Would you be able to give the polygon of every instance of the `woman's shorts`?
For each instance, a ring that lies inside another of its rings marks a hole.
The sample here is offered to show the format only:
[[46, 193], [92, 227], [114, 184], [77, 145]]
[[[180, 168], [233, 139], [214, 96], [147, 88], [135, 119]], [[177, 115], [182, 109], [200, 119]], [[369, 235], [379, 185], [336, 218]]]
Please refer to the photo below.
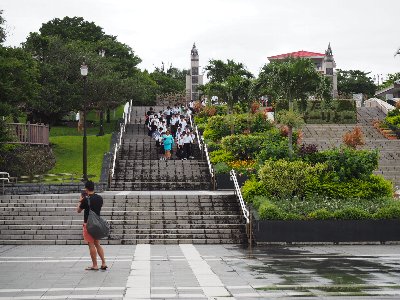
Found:
[[84, 241], [86, 241], [88, 243], [94, 243], [95, 240], [94, 239], [88, 232], [86, 227], [86, 223], [84, 223], [83, 226], [83, 235]]

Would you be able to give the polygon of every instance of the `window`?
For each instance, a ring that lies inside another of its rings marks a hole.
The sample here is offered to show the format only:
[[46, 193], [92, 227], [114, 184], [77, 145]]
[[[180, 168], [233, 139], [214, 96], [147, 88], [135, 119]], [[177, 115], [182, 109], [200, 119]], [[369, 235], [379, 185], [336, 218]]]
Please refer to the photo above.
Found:
[[192, 75], [198, 75], [199, 74], [198, 69], [198, 67], [192, 67]]
[[332, 77], [333, 73], [333, 68], [326, 68], [326, 75], [331, 75]]
[[198, 76], [192, 76], [192, 83], [194, 84], [198, 84]]

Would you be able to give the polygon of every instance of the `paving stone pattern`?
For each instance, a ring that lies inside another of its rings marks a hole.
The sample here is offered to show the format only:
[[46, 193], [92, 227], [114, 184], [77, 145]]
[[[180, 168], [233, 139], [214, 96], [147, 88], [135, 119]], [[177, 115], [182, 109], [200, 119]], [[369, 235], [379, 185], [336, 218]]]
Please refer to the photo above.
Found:
[[[362, 107], [357, 109], [357, 115], [358, 121], [357, 126], [360, 126], [364, 135], [366, 143], [362, 148], [369, 149], [378, 149], [380, 154], [378, 171], [377, 169], [374, 173], [383, 175], [386, 179], [393, 181], [394, 185], [400, 187], [400, 140], [387, 140], [373, 125], [374, 120], [381, 120], [385, 118], [385, 114], [377, 108]], [[327, 149], [333, 147], [337, 147], [343, 144], [342, 139], [345, 133], [353, 130], [356, 124], [352, 125], [347, 124], [345, 125], [338, 124], [334, 125], [308, 124], [303, 127], [303, 142], [309, 144], [316, 144], [321, 149]]]
[[[140, 192], [122, 192], [123, 196], [113, 193], [100, 194], [104, 197], [104, 205], [101, 213], [111, 224], [110, 237], [102, 242], [106, 244], [126, 244], [149, 243], [155, 244], [188, 243], [206, 244], [231, 243], [242, 243], [246, 241], [245, 228], [244, 222], [240, 214], [236, 195], [216, 192], [165, 192], [160, 193]], [[83, 244], [82, 233], [83, 214], [75, 213], [79, 194], [56, 195], [0, 196], [0, 244], [52, 245], [57, 244]]]
[[270, 246], [251, 249], [235, 245], [148, 245], [139, 245], [108, 245], [104, 246], [108, 267], [108, 271], [87, 271], [83, 269], [91, 264], [87, 247], [81, 246], [0, 246], [0, 299], [24, 300], [29, 299], [222, 299], [290, 299], [294, 298], [311, 299], [348, 299], [354, 297], [358, 299], [400, 299], [399, 245], [315, 246]]

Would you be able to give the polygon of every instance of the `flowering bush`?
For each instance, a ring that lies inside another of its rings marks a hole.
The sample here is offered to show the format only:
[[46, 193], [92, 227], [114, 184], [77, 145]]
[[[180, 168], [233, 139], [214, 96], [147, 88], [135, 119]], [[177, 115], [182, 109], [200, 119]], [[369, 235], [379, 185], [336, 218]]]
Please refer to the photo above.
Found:
[[246, 174], [247, 175], [255, 173], [256, 163], [254, 160], [234, 160], [236, 161], [229, 162], [228, 165], [233, 169], [237, 171], [242, 174]]

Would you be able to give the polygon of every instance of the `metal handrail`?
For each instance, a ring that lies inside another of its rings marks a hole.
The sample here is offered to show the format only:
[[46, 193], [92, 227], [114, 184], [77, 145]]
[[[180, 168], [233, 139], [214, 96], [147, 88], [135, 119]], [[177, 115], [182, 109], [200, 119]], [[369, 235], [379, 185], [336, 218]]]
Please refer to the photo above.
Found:
[[204, 143], [204, 139], [202, 136], [201, 140], [202, 139], [204, 147], [204, 151], [206, 155], [206, 158], [208, 165], [211, 177], [214, 178], [214, 171], [212, 167], [211, 161], [210, 160], [208, 150], [206, 143]]
[[246, 223], [249, 224], [250, 220], [249, 219], [250, 214], [248, 209], [247, 209], [245, 204], [243, 198], [237, 179], [235, 170], [232, 169], [230, 172], [230, 175], [233, 182], [234, 183], [235, 191], [239, 199], [240, 204], [244, 218], [246, 219]]
[[197, 138], [200, 151], [202, 151], [202, 143], [198, 129], [197, 124], [195, 127], [195, 131]]
[[115, 169], [116, 163], [117, 154], [122, 144], [123, 133], [127, 132], [126, 131], [126, 125], [131, 122], [130, 121], [132, 110], [132, 99], [129, 103], [128, 111], [127, 115], [124, 111], [123, 116], [123, 121], [120, 125], [120, 129], [118, 135], [119, 135], [116, 143], [114, 148], [113, 161], [112, 167], [111, 170], [111, 178], [113, 178], [115, 173]]

